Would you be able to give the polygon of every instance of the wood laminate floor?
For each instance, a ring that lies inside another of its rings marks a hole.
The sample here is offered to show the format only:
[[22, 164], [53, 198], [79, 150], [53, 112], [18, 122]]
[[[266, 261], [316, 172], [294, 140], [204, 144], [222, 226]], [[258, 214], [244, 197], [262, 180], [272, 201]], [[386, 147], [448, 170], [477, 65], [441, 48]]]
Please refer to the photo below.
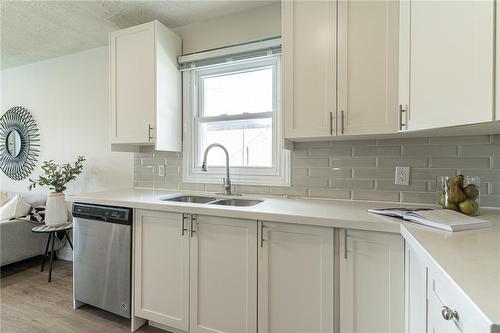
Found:
[[[48, 271], [40, 272], [41, 258], [37, 257], [23, 262], [10, 265], [1, 268], [0, 285], [0, 333], [82, 333], [99, 332], [120, 333], [131, 332], [126, 319], [86, 305], [76, 310], [72, 310], [72, 262], [56, 260], [54, 264], [51, 283], [47, 283]], [[149, 326], [144, 326], [136, 332], [147, 333], [164, 333], [166, 332]]]

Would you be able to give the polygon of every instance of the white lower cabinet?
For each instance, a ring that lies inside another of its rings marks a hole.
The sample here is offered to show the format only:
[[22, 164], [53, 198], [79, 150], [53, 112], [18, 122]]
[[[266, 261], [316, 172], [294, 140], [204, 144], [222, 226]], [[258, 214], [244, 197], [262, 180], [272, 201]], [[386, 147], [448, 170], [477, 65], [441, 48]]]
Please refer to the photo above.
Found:
[[148, 320], [172, 331], [198, 333], [350, 333], [375, 332], [392, 333], [404, 331], [403, 241], [399, 234], [348, 230], [341, 230], [340, 247], [336, 248], [334, 228], [198, 215], [142, 210], [136, 210], [134, 227], [134, 316]]
[[259, 222], [259, 302], [258, 306], [259, 316], [259, 333], [327, 333], [334, 331], [334, 233], [333, 228], [329, 228], [266, 222]]
[[182, 330], [188, 330], [189, 314], [189, 233], [183, 228], [188, 225], [184, 223], [182, 214], [142, 210], [137, 210], [134, 228], [134, 264], [135, 281], [134, 285], [135, 305], [135, 315], [139, 317]]
[[427, 313], [427, 297], [426, 293], [427, 287], [427, 268], [424, 262], [410, 246], [405, 246], [405, 324], [407, 333], [426, 333]]
[[134, 315], [174, 329], [191, 332], [246, 333], [255, 333], [257, 329], [257, 225], [256, 221], [142, 210], [137, 210], [134, 228], [134, 292], [135, 298]]
[[463, 292], [426, 254], [422, 249], [415, 247], [413, 242], [406, 242], [405, 254], [406, 274], [406, 333], [461, 333], [465, 332], [478, 333], [484, 333], [497, 332], [490, 321], [468, 298]]
[[219, 332], [236, 333], [247, 333], [256, 332], [257, 320], [257, 223], [253, 221], [204, 216], [198, 215], [195, 219], [192, 232], [190, 258], [190, 332], [199, 333]]
[[404, 255], [403, 251], [404, 245], [403, 238], [398, 234], [392, 234], [380, 232], [349, 230], [341, 230], [339, 273], [340, 277], [340, 301], [339, 305], [340, 317], [340, 332], [345, 333], [379, 332], [386, 333], [404, 332]]

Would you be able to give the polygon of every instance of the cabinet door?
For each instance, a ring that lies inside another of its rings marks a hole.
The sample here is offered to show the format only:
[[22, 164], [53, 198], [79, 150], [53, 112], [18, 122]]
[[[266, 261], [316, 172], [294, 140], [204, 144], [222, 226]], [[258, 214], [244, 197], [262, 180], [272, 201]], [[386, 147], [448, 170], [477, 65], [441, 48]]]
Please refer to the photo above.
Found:
[[337, 133], [347, 135], [364, 134], [395, 133], [398, 129], [398, 38], [399, 14], [399, 2], [392, 0], [338, 0], [338, 86]]
[[135, 316], [150, 320], [182, 330], [188, 330], [189, 292], [189, 233], [184, 230], [183, 214], [151, 211], [137, 210], [134, 228], [135, 282]]
[[336, 1], [332, 0], [324, 1], [310, 1], [293, 0], [282, 2], [283, 60], [283, 109], [285, 121], [285, 138], [300, 138], [329, 136], [335, 134], [335, 123], [333, 115], [335, 113], [336, 99]]
[[496, 48], [495, 52], [496, 56], [495, 63], [495, 67], [496, 71], [495, 76], [495, 89], [496, 87], [495, 96], [495, 103], [496, 101], [495, 110], [495, 120], [500, 122], [500, 24], [497, 22], [500, 17], [500, 6], [497, 0], [496, 5]]
[[408, 243], [405, 243], [405, 250], [405, 313], [406, 333], [426, 333], [427, 311], [427, 268], [425, 264]]
[[155, 127], [155, 84], [156, 80], [155, 73], [155, 44], [154, 21], [115, 32], [110, 34], [110, 104], [112, 117], [111, 130], [112, 135], [111, 143], [144, 143], [151, 142], [152, 131], [150, 127]]
[[409, 100], [400, 103], [409, 104], [407, 129], [414, 130], [469, 124], [492, 121], [493, 117], [494, 33], [494, 0], [476, 1], [412, 1], [402, 3], [401, 20], [401, 46], [405, 48], [400, 52], [409, 56], [402, 60], [402, 69], [409, 70], [409, 81], [404, 83], [409, 92]]
[[197, 216], [193, 224], [193, 231], [191, 240], [190, 259], [190, 332], [195, 333], [213, 332], [242, 333], [256, 332], [257, 320], [257, 225], [255, 221], [250, 221], [208, 216]]
[[403, 238], [398, 234], [391, 234], [378, 232], [343, 230], [341, 238], [340, 255], [340, 333], [373, 333], [377, 332], [386, 333], [404, 332], [404, 269]]
[[334, 234], [332, 228], [328, 228], [265, 222], [260, 222], [259, 271], [259, 333], [330, 333], [334, 331]]

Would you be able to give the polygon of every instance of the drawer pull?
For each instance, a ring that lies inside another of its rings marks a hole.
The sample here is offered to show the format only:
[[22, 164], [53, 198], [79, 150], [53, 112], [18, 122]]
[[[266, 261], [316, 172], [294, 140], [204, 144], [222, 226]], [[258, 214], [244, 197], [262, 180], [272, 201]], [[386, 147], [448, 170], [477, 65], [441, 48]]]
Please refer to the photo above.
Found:
[[458, 320], [458, 314], [456, 311], [452, 310], [448, 307], [447, 306], [443, 306], [441, 312], [443, 318], [448, 321], [449, 320], [455, 319]]

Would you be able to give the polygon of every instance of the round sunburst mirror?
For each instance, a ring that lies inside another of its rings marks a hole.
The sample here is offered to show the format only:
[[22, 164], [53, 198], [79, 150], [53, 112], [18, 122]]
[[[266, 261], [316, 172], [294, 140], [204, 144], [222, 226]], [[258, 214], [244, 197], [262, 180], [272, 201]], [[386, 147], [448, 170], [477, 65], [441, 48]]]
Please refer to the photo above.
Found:
[[17, 106], [9, 109], [0, 119], [0, 169], [9, 177], [15, 180], [21, 180], [29, 176], [35, 166], [39, 152], [39, 135], [36, 123], [29, 111], [23, 107]]

